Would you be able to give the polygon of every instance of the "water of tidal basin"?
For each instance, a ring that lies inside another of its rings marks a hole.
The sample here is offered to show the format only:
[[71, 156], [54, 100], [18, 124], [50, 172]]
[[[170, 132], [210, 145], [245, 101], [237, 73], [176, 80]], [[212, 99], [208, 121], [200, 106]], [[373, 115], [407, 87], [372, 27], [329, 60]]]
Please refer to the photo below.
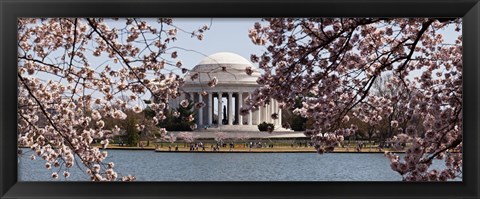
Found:
[[[321, 155], [313, 153], [158, 153], [151, 151], [121, 150], [108, 150], [109, 156], [105, 162], [115, 162], [116, 171], [122, 175], [134, 174], [138, 181], [401, 181], [401, 176], [390, 169], [389, 160], [383, 154], [373, 153], [369, 154], [349, 153], [332, 153]], [[51, 175], [57, 168], [50, 170], [45, 169], [45, 161], [39, 158], [30, 161], [29, 155], [19, 157], [19, 168], [18, 175], [20, 181], [51, 181]], [[71, 175], [67, 181], [84, 181], [88, 180], [87, 174], [81, 172], [76, 166], [71, 169]], [[442, 168], [442, 162], [438, 161], [431, 165], [435, 168]], [[63, 177], [57, 180], [64, 180]]]

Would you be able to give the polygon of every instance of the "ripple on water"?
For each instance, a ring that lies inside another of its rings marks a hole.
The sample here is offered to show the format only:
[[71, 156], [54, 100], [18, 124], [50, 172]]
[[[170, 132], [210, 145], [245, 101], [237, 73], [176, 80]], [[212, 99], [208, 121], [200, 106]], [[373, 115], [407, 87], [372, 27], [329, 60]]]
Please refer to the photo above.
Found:
[[[360, 154], [350, 153], [332, 153], [321, 155], [313, 153], [156, 153], [152, 151], [124, 150], [108, 150], [109, 156], [105, 162], [115, 162], [117, 172], [121, 175], [134, 174], [138, 181], [400, 181], [402, 177], [390, 169], [389, 162], [382, 154], [374, 153], [364, 153]], [[51, 172], [56, 172], [55, 167], [48, 171], [44, 166], [45, 162], [41, 159], [30, 160], [28, 154], [19, 158], [19, 181], [51, 181]], [[68, 181], [88, 181], [88, 176], [77, 167], [70, 169], [71, 175]], [[438, 161], [433, 163], [434, 168], [442, 168], [442, 163]]]

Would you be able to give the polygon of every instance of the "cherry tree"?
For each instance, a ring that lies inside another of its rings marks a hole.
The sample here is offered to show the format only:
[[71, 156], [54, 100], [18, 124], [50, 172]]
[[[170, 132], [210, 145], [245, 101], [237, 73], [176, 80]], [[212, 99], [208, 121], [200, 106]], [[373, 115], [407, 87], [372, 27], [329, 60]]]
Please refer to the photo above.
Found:
[[[345, 136], [353, 135], [358, 128], [354, 125], [342, 127], [352, 116], [370, 124], [375, 124], [392, 115], [395, 106], [402, 105], [405, 111], [397, 120], [391, 121], [391, 127], [402, 132], [391, 137], [396, 146], [405, 150], [405, 155], [401, 158], [394, 153], [386, 152], [391, 168], [400, 174], [405, 181], [432, 181], [453, 179], [462, 175], [462, 52], [461, 19], [441, 18], [310, 18], [268, 18], [255, 24], [249, 33], [252, 42], [266, 47], [264, 54], [250, 56], [252, 62], [256, 62], [264, 73], [257, 81], [262, 86], [255, 91], [251, 99], [246, 100], [249, 109], [254, 110], [273, 99], [278, 100], [280, 108], [291, 108], [298, 97], [302, 97], [302, 107], [295, 110], [297, 114], [314, 121], [313, 127], [304, 133], [311, 138], [318, 153], [331, 152]], [[391, 85], [401, 85], [403, 95], [376, 95], [372, 90], [373, 83], [385, 73], [390, 73], [391, 77], [386, 82]], [[453, 27], [459, 36], [450, 44], [445, 41], [442, 32], [448, 27]], [[445, 168], [440, 170], [430, 168], [434, 159], [444, 160]], [[421, 130], [414, 125], [414, 117], [423, 119]], [[399, 129], [399, 123], [406, 123], [406, 129]]]
[[214, 140], [218, 143], [223, 143], [227, 138], [227, 134], [223, 132], [216, 132], [214, 135]]
[[[168, 106], [168, 99], [178, 97], [180, 93], [179, 87], [183, 85], [183, 80], [179, 74], [189, 72], [184, 68], [174, 45], [179, 33], [189, 34], [195, 39], [202, 40], [204, 31], [208, 30], [207, 24], [192, 31], [187, 31], [175, 26], [172, 19], [164, 18], [146, 20], [133, 18], [119, 19], [79, 18], [18, 18], [18, 143], [19, 147], [30, 147], [34, 153], [31, 158], [40, 157], [46, 162], [45, 167], [52, 170], [52, 178], [57, 179], [60, 173], [66, 178], [70, 176], [69, 170], [77, 166], [88, 174], [92, 181], [112, 181], [116, 180], [131, 181], [136, 179], [133, 175], [121, 176], [115, 171], [114, 162], [105, 163], [108, 153], [101, 148], [107, 148], [111, 134], [117, 134], [123, 130], [116, 126], [111, 129], [105, 129], [105, 119], [126, 120], [128, 110], [139, 113], [147, 106], [143, 101], [152, 98], [156, 99], [148, 107], [156, 113], [152, 120], [157, 123], [165, 118], [164, 112]], [[176, 140], [175, 136], [167, 135], [165, 129], [161, 129], [160, 133], [167, 140]], [[102, 147], [92, 146], [93, 140], [101, 140]], [[139, 124], [140, 129], [145, 124]]]
[[192, 135], [194, 134], [190, 132], [180, 132], [177, 136], [177, 138], [182, 140], [186, 143], [191, 143], [195, 142], [196, 136]]

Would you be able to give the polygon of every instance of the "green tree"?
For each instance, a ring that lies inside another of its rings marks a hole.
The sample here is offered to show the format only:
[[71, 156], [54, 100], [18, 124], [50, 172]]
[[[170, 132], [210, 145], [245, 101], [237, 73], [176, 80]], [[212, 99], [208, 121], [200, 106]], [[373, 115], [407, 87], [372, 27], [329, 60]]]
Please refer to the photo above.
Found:
[[[186, 118], [192, 117], [195, 118], [195, 114], [193, 110], [194, 103], [190, 101], [189, 100], [189, 105], [186, 107], [179, 106], [179, 107], [173, 110], [173, 109], [166, 111], [165, 114], [166, 118], [162, 121], [159, 122], [158, 127], [164, 128], [168, 131], [192, 131], [192, 125], [196, 124], [195, 123], [195, 119], [190, 121]], [[178, 112], [178, 116], [174, 116], [174, 112]]]
[[264, 122], [262, 123], [257, 125], [257, 126], [260, 132], [261, 131], [269, 131], [269, 127], [272, 132], [274, 128], [275, 127], [273, 123], [268, 123]]
[[127, 117], [127, 119], [125, 120], [123, 128], [126, 130], [126, 135], [124, 135], [126, 143], [129, 146], [137, 146], [140, 137], [140, 133], [137, 129], [137, 126], [135, 125], [138, 125], [137, 120], [135, 117]]
[[291, 129], [295, 131], [304, 131], [307, 127], [306, 122], [307, 124], [307, 118], [305, 118], [299, 115], [293, 114], [293, 110], [297, 108], [302, 108], [302, 102], [303, 97], [297, 97], [293, 108], [289, 109], [290, 112], [292, 112], [290, 119], [289, 117], [290, 125]]

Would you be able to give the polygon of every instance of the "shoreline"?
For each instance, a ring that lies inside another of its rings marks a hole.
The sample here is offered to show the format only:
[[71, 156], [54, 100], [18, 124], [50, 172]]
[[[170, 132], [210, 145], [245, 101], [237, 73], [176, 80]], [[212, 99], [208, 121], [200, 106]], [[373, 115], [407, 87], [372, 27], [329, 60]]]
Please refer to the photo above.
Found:
[[[155, 150], [155, 152], [160, 153], [318, 153], [315, 151], [300, 151], [302, 150], [296, 151], [281, 150], [271, 151], [171, 151]], [[371, 151], [373, 152], [363, 151], [359, 152], [345, 151], [335, 151], [327, 153], [355, 153], [364, 154], [379, 153], [383, 154], [385, 152], [377, 152]], [[393, 152], [396, 153], [405, 153], [403, 152]]]
[[[173, 150], [173, 146], [171, 152], [166, 148], [155, 149], [154, 147], [143, 147], [145, 148], [137, 147], [119, 147], [116, 146], [112, 147], [108, 147], [103, 150], [124, 150], [147, 151], [152, 151], [158, 153], [318, 153], [312, 148], [277, 148], [271, 149], [260, 148], [249, 150], [245, 148], [236, 149], [230, 151], [229, 149], [225, 148], [224, 150], [216, 151], [207, 150], [205, 151], [200, 150], [198, 151], [189, 151], [189, 148], [181, 148], [177, 151]], [[380, 154], [386, 153], [383, 151], [363, 149], [362, 151], [353, 151], [341, 150], [341, 147], [339, 151], [338, 149], [327, 153], [357, 153], [361, 154], [372, 153], [382, 153]], [[404, 151], [389, 151], [395, 153], [404, 153]], [[21, 149], [29, 149], [29, 147], [18, 147]]]

